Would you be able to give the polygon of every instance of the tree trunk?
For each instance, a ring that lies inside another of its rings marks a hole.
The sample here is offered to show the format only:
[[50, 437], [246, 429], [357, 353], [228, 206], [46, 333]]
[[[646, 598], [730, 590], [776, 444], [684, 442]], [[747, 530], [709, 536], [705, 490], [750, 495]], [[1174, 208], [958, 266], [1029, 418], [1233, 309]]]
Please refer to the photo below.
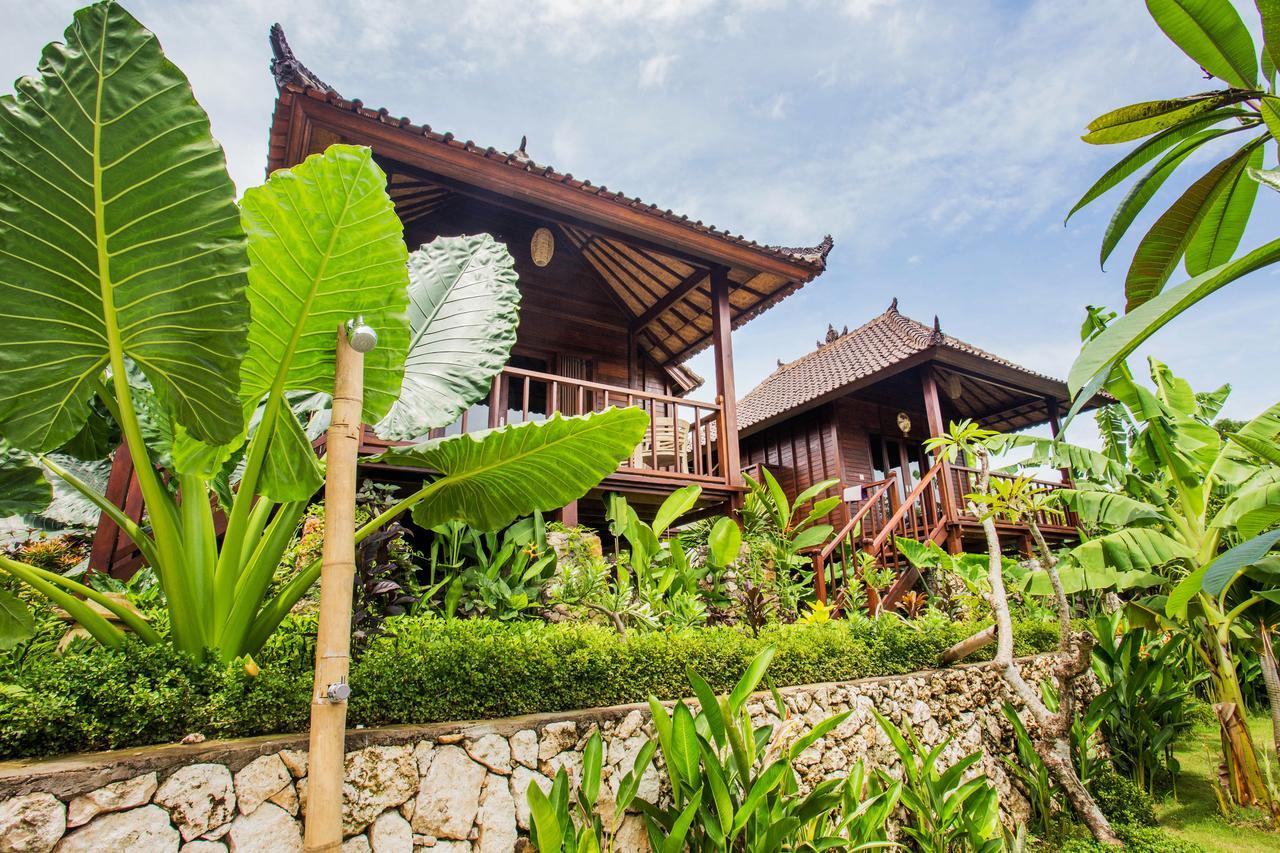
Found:
[[[1107, 819], [1082, 783], [1071, 758], [1069, 737], [1074, 717], [1074, 682], [1089, 670], [1092, 658], [1093, 636], [1086, 631], [1073, 636], [1066, 597], [1056, 569], [1056, 560], [1049, 551], [1033, 519], [1028, 520], [1031, 531], [1041, 549], [1046, 572], [1054, 589], [1060, 633], [1059, 660], [1053, 674], [1059, 694], [1059, 708], [1056, 713], [1050, 712], [1038, 692], [1024, 679], [1013, 658], [1013, 634], [1007, 594], [1004, 584], [999, 537], [991, 515], [972, 505], [970, 510], [981, 518], [988, 549], [989, 600], [995, 619], [997, 647], [994, 663], [1000, 667], [1004, 678], [1038, 724], [1040, 732], [1032, 744], [1051, 774], [1062, 787], [1073, 810], [1099, 843], [1117, 846], [1121, 843]], [[978, 491], [987, 494], [990, 484], [990, 458], [985, 448], [979, 447], [976, 453], [980, 471]]]
[[1270, 626], [1262, 625], [1260, 631], [1262, 643], [1261, 668], [1268, 700], [1273, 731], [1273, 747], [1277, 754], [1277, 759], [1280, 759], [1280, 672], [1278, 672], [1275, 654], [1270, 635]]
[[1229, 646], [1218, 641], [1216, 635], [1211, 632], [1216, 670], [1214, 681], [1217, 701], [1214, 706], [1219, 718], [1226, 777], [1229, 783], [1228, 791], [1233, 801], [1242, 806], [1261, 804], [1274, 812], [1274, 807], [1257, 758], [1257, 754], [1250, 731], [1244, 721], [1245, 704]]
[[940, 663], [947, 665], [957, 662], [996, 641], [996, 629], [993, 625], [966, 638], [944, 651], [940, 658]]

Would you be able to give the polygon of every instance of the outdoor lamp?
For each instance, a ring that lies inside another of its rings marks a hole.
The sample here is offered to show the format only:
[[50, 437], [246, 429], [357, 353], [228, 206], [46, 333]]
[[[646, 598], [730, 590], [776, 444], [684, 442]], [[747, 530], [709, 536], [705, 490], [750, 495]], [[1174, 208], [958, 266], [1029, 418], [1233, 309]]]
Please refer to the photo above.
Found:
[[904, 412], [899, 412], [896, 419], [897, 425], [905, 437], [909, 433], [912, 425], [909, 416]]
[[377, 334], [375, 330], [364, 322], [363, 316], [359, 316], [353, 321], [348, 321], [347, 327], [348, 343], [356, 352], [367, 353], [373, 350], [377, 343]]
[[553, 257], [555, 246], [554, 236], [550, 229], [541, 226], [533, 234], [530, 245], [530, 252], [534, 264], [539, 267], [544, 267], [548, 265]]

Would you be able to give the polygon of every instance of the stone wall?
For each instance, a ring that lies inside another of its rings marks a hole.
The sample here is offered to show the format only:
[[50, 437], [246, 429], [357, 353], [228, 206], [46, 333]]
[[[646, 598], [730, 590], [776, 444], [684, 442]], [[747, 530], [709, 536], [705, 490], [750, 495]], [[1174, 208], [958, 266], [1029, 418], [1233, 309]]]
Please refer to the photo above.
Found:
[[[0, 763], [0, 851], [180, 850], [198, 853], [302, 851], [301, 817], [306, 801], [306, 735], [152, 747], [38, 761]], [[647, 705], [633, 705], [487, 721], [351, 731], [347, 745], [343, 851], [389, 853], [427, 848], [444, 853], [501, 853], [526, 848], [529, 817], [525, 793], [530, 782], [546, 788], [562, 766], [576, 782], [587, 737], [598, 728], [605, 746], [602, 808], [652, 731]], [[841, 774], [856, 759], [894, 771], [897, 756], [869, 712], [873, 707], [897, 723], [909, 722], [927, 745], [952, 739], [945, 753], [947, 763], [976, 750], [985, 753], [976, 770], [994, 779], [1009, 819], [1025, 816], [1027, 804], [1012, 788], [998, 756], [1012, 750], [1012, 733], [999, 708], [1012, 696], [990, 665], [974, 664], [901, 676], [788, 688], [781, 690], [793, 718], [813, 723], [848, 709], [854, 712], [840, 727], [797, 758], [797, 769], [805, 783]], [[647, 850], [641, 818], [627, 815], [617, 850]], [[652, 766], [641, 784], [640, 797], [652, 799], [660, 794], [661, 776]], [[1021, 665], [1033, 684], [1047, 673], [1048, 657], [1025, 659]], [[748, 706], [758, 721], [770, 716], [772, 699], [762, 693]]]

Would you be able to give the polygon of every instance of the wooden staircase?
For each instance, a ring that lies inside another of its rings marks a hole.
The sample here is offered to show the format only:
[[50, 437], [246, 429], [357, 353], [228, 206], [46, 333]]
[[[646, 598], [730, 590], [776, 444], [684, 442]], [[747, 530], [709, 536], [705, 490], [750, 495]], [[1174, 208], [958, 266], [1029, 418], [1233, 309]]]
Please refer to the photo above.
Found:
[[[930, 468], [903, 499], [896, 475], [863, 486], [864, 498], [848, 522], [841, 527], [822, 548], [811, 553], [816, 597], [822, 602], [839, 601], [842, 589], [861, 582], [860, 554], [866, 554], [880, 566], [894, 571], [896, 578], [878, 604], [881, 611], [893, 609], [902, 597], [918, 583], [921, 574], [898, 549], [898, 536], [922, 542], [933, 541], [955, 554], [967, 544], [982, 548], [980, 520], [968, 513], [964, 496], [976, 490], [977, 470], [940, 461]], [[1055, 544], [1076, 538], [1076, 518], [1052, 519], [1046, 516], [1036, 520], [1047, 539]], [[1030, 554], [1030, 530], [1024, 525], [998, 523], [1002, 540], [1018, 545], [1024, 553]], [[1063, 483], [1035, 479], [1033, 487], [1047, 492], [1064, 487]]]

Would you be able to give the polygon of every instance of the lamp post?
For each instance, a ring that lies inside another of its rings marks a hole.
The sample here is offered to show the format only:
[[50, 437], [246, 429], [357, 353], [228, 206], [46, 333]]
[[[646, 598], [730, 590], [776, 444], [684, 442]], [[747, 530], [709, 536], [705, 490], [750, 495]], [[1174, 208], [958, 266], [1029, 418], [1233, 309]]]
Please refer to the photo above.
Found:
[[308, 799], [305, 817], [305, 850], [310, 851], [339, 851], [342, 843], [342, 799], [350, 647], [350, 631], [355, 562], [354, 537], [357, 458], [360, 444], [363, 385], [363, 354], [375, 348], [377, 334], [359, 318], [338, 328], [335, 358], [335, 379], [331, 421], [326, 441], [326, 472], [320, 601], [309, 747]]

